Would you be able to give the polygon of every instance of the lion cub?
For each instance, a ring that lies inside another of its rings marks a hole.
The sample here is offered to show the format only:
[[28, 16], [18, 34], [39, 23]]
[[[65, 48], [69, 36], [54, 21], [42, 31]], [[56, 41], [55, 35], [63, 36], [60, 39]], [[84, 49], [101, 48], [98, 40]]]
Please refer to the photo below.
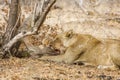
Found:
[[[58, 35], [53, 43], [54, 46], [59, 45], [59, 46], [62, 45], [65, 47], [66, 47], [66, 49], [65, 53], [60, 55], [54, 56], [44, 56], [41, 58], [39, 59], [46, 60], [50, 60], [58, 62], [62, 62], [69, 63], [69, 64], [74, 63], [81, 62], [81, 63], [93, 65], [98, 66], [98, 68], [104, 68], [117, 69], [120, 65], [120, 41], [118, 40], [111, 39], [107, 39], [103, 41], [101, 41], [97, 39], [90, 35], [80, 34], [76, 34], [71, 31], [69, 31]], [[57, 48], [56, 46], [55, 48]]]

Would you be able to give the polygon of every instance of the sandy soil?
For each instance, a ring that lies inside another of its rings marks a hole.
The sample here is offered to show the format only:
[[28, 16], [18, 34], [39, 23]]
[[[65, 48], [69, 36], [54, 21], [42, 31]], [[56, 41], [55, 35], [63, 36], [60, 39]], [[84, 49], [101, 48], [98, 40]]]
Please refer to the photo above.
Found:
[[89, 66], [85, 66], [77, 65], [73, 64], [75, 65], [70, 65], [62, 63], [58, 63], [45, 61], [40, 61], [39, 59], [25, 58], [27, 59], [9, 58], [11, 59], [1, 60], [0, 61], [0, 80], [120, 80], [120, 71], [118, 70], [119, 71], [102, 70], [95, 68], [97, 67]]

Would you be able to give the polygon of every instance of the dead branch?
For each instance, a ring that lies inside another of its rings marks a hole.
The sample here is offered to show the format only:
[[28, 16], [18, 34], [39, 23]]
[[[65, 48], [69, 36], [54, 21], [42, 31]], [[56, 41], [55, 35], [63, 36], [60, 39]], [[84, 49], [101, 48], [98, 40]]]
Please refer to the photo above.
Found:
[[[3, 46], [3, 50], [5, 51], [9, 51], [9, 50], [16, 42], [25, 37], [30, 35], [34, 35], [37, 34], [39, 29], [43, 23], [45, 19], [47, 14], [50, 10], [50, 9], [52, 6], [56, 1], [57, 0], [50, 0], [50, 2], [44, 10], [45, 11], [41, 12], [41, 14], [39, 18], [36, 22], [34, 26], [33, 32], [32, 30], [30, 31], [26, 31], [28, 32], [24, 31], [22, 33], [22, 31], [9, 41], [8, 43]], [[25, 26], [26, 23], [21, 26], [22, 27], [26, 27], [26, 24]]]
[[39, 18], [34, 27], [37, 29], [33, 30], [37, 33], [39, 29], [43, 23], [45, 19], [47, 14], [50, 10], [50, 9], [52, 6], [56, 1], [57, 0], [54, 0], [50, 1], [50, 2], [41, 14], [40, 18]]

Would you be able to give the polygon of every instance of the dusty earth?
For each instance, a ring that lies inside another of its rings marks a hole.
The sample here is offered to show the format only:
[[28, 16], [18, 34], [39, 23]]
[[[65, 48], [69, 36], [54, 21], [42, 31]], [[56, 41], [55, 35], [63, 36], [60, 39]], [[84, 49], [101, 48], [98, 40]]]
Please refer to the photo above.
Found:
[[104, 70], [100, 70], [95, 67], [91, 66], [87, 66], [73, 65], [74, 64], [70, 65], [62, 63], [58, 63], [45, 61], [41, 61], [38, 59], [34, 59], [28, 58], [24, 59], [10, 58], [12, 59], [0, 60], [0, 80], [120, 80], [120, 72], [119, 70], [117, 71]]
[[[52, 40], [55, 36], [58, 33], [72, 29], [77, 33], [90, 34], [97, 38], [107, 38], [120, 39], [120, 1], [118, 0], [100, 0], [102, 1], [100, 5], [91, 7], [91, 5], [87, 6], [85, 5], [89, 3], [84, 4], [85, 9], [89, 11], [85, 12], [75, 3], [74, 4], [74, 0], [63, 0], [59, 1], [55, 4], [58, 5], [52, 9], [47, 16], [46, 20], [44, 23], [42, 28], [41, 26], [40, 34], [35, 37], [35, 40], [31, 40], [31, 43], [34, 43], [40, 46], [45, 43], [45, 38]], [[120, 80], [120, 70], [116, 71], [106, 70], [100, 70], [93, 66], [88, 66], [73, 64], [69, 65], [69, 64], [50, 62], [51, 61], [42, 61], [38, 59], [26, 58], [24, 59], [14, 58], [13, 57], [9, 59], [1, 59], [0, 62], [0, 80]], [[9, 7], [8, 5], [1, 5], [0, 3], [0, 39], [1, 37], [1, 36], [4, 32], [6, 28], [7, 24], [8, 17]], [[22, 6], [22, 14], [21, 18], [26, 17], [24, 18], [28, 17], [31, 12], [31, 8], [30, 7]]]

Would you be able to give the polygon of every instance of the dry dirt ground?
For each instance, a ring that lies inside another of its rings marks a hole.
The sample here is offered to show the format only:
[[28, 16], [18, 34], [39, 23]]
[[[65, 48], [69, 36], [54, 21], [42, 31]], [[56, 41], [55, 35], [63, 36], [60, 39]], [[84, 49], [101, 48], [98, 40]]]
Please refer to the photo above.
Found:
[[0, 80], [120, 80], [120, 72], [119, 70], [117, 71], [104, 70], [100, 70], [95, 67], [91, 66], [86, 66], [74, 65], [70, 65], [62, 63], [58, 63], [45, 61], [41, 61], [38, 59], [33, 59], [29, 58], [23, 59], [13, 58], [9, 58], [11, 59], [1, 60], [0, 61]]

